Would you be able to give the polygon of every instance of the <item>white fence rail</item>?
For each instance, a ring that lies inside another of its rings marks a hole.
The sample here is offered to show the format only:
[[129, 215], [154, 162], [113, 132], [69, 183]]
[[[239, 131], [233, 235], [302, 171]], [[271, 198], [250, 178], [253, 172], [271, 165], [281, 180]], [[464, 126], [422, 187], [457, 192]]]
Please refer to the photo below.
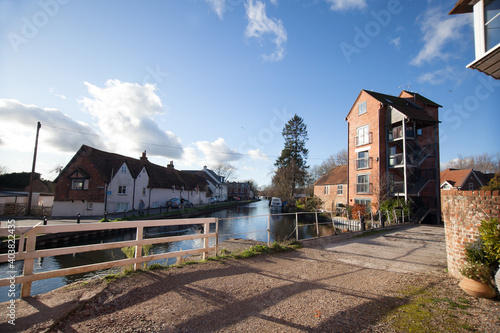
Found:
[[[188, 255], [202, 254], [204, 259], [209, 252], [217, 253], [218, 241], [218, 220], [214, 218], [200, 218], [196, 219], [159, 220], [149, 221], [136, 221], [105, 223], [95, 223], [75, 225], [55, 225], [45, 226], [40, 224], [33, 227], [0, 228], [0, 236], [9, 237], [13, 234], [20, 236], [17, 251], [10, 246], [8, 254], [0, 254], [0, 263], [15, 261], [24, 261], [23, 275], [12, 278], [0, 279], [0, 287], [15, 284], [22, 284], [21, 297], [29, 297], [31, 293], [31, 283], [34, 281], [116, 267], [134, 265], [134, 269], [140, 268], [141, 263], [151, 261]], [[41, 250], [36, 250], [36, 237], [41, 234], [52, 234], [74, 232], [87, 232], [114, 229], [135, 229], [137, 235], [135, 240], [98, 244], [75, 246]], [[127, 247], [128, 246], [135, 246], [135, 257], [131, 258], [111, 261], [38, 273], [33, 273], [34, 260], [38, 258], [53, 256]], [[203, 239], [203, 248], [142, 256], [142, 245], [173, 242], [194, 239]], [[179, 236], [172, 236], [143, 239], [144, 228], [151, 227], [178, 226], [180, 225], [203, 225], [203, 233], [199, 234]], [[215, 238], [215, 246], [209, 248], [209, 238]], [[211, 223], [215, 223], [215, 233], [209, 233]]]

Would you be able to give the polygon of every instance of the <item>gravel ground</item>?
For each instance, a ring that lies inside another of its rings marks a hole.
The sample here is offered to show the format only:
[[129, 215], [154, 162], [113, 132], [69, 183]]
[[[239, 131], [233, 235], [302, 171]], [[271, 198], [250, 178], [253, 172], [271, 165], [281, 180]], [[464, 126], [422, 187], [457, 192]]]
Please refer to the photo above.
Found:
[[[2, 318], [0, 331], [53, 332], [322, 332], [400, 332], [405, 331], [498, 332], [500, 327], [500, 305], [499, 301], [472, 298], [461, 291], [457, 281], [445, 273], [442, 230], [418, 226], [387, 231], [386, 233], [346, 240], [307, 242], [305, 247], [298, 250], [270, 255], [261, 255], [243, 260], [227, 259], [163, 270], [149, 271], [119, 279], [109, 284], [101, 280], [92, 281], [86, 284], [77, 284], [18, 302], [18, 326], [14, 328], [5, 323], [5, 303], [1, 304]], [[66, 313], [72, 307], [77, 309]]]

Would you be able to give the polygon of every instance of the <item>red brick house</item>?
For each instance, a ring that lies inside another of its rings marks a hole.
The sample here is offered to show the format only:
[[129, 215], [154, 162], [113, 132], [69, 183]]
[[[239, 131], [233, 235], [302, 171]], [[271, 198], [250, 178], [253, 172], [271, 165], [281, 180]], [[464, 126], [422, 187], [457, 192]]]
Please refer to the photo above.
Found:
[[153, 208], [165, 206], [167, 199], [182, 197], [196, 204], [208, 202], [206, 180], [196, 175], [176, 170], [172, 162], [166, 167], [150, 163], [146, 156], [146, 152], [138, 159], [107, 152], [83, 145], [77, 152], [55, 180], [55, 195], [52, 216], [75, 216], [78, 212], [81, 216], [100, 215], [115, 212], [136, 210], [141, 206], [145, 208]]
[[448, 168], [440, 173], [440, 186], [442, 190], [447, 190], [456, 189], [460, 191], [476, 191], [482, 189], [480, 188], [487, 184], [484, 181], [492, 178], [486, 175], [481, 172], [471, 169], [452, 169]]
[[439, 132], [438, 109], [440, 105], [414, 92], [402, 91], [398, 97], [365, 90], [362, 90], [355, 101], [346, 118], [348, 125], [348, 205], [359, 203], [376, 210], [379, 203], [386, 198], [396, 197], [412, 200], [417, 210], [416, 218], [420, 221], [427, 217], [438, 222], [440, 209], [439, 152]]
[[338, 166], [326, 173], [314, 183], [314, 195], [321, 199], [323, 203], [323, 209], [329, 211], [335, 211], [341, 207], [347, 205], [348, 170], [348, 166], [343, 164], [342, 166]]

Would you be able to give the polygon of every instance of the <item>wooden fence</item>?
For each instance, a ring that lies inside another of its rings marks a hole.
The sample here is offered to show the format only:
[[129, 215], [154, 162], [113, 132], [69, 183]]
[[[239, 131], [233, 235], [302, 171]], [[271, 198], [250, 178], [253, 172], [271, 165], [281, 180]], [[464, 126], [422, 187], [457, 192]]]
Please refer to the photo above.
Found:
[[[0, 279], [0, 287], [15, 284], [22, 284], [21, 297], [29, 297], [31, 293], [31, 283], [34, 281], [116, 267], [134, 265], [134, 269], [140, 268], [141, 263], [151, 261], [188, 255], [202, 254], [204, 260], [209, 252], [217, 253], [218, 241], [218, 218], [199, 218], [193, 219], [135, 221], [104, 223], [96, 223], [73, 225], [55, 225], [45, 226], [39, 224], [33, 227], [0, 228], [0, 236], [12, 238], [12, 234], [19, 235], [19, 242], [17, 252], [9, 246], [9, 253], [0, 255], [0, 263], [24, 260], [23, 275], [10, 278]], [[38, 234], [50, 234], [74, 232], [90, 232], [113, 229], [136, 229], [136, 240], [77, 246], [40, 250], [36, 250], [36, 239]], [[80, 253], [126, 247], [135, 246], [135, 258], [116, 260], [93, 264], [38, 273], [33, 273], [34, 260], [38, 258]], [[203, 248], [157, 254], [142, 256], [142, 246], [148, 244], [167, 243], [195, 239], [203, 239]], [[203, 233], [199, 234], [179, 236], [166, 236], [154, 238], [143, 239], [144, 228], [152, 227], [179, 226], [182, 225], [203, 225]], [[209, 233], [210, 223], [215, 223], [215, 233]], [[215, 245], [210, 248], [209, 244], [209, 238], [215, 238]]]

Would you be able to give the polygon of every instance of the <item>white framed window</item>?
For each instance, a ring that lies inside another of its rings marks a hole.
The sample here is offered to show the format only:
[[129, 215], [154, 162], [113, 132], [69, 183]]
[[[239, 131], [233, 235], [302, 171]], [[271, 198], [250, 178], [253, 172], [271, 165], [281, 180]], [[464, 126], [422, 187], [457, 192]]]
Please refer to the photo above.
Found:
[[121, 195], [126, 195], [127, 193], [127, 186], [125, 185], [122, 185], [118, 186], [118, 194]]
[[442, 188], [444, 190], [451, 190], [451, 186], [447, 183], [445, 183]]
[[329, 195], [330, 193], [330, 185], [325, 185], [324, 188], [324, 193], [325, 195]]
[[145, 196], [147, 195], [147, 188], [142, 188], [142, 195]]
[[344, 188], [343, 184], [338, 184], [337, 187], [337, 195], [341, 195], [345, 194], [343, 192], [343, 188]]
[[370, 192], [369, 179], [369, 174], [358, 174], [357, 176], [356, 193], [368, 193]]
[[368, 209], [371, 205], [371, 199], [367, 198], [355, 198], [355, 204], [362, 204], [366, 206]]
[[358, 105], [358, 115], [361, 115], [367, 112], [367, 105], [366, 101], [364, 102], [363, 102], [359, 104]]
[[120, 202], [116, 204], [116, 212], [121, 212], [128, 211], [129, 209], [129, 203], [127, 202]]
[[357, 130], [356, 142], [356, 146], [358, 146], [371, 143], [370, 142], [369, 127], [369, 125], [363, 125], [365, 126], [358, 127]]
[[87, 202], [87, 210], [92, 210], [93, 208], [93, 202]]
[[471, 181], [468, 185], [469, 187], [469, 191], [473, 191], [474, 189], [474, 185]]
[[153, 208], [158, 208], [159, 207], [158, 202], [153, 202], [151, 206]]
[[123, 173], [127, 173], [127, 168], [124, 164], [121, 168], [121, 172]]
[[357, 153], [356, 168], [357, 169], [365, 169], [369, 167], [369, 152], [367, 151], [361, 151]]

